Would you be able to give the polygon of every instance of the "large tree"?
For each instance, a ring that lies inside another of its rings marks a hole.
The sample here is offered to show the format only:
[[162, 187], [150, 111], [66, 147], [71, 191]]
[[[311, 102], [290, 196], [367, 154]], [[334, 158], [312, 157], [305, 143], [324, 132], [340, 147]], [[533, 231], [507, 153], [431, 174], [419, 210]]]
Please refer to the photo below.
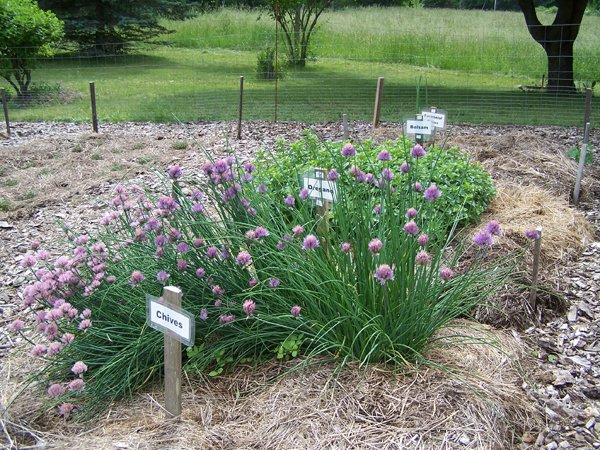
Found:
[[15, 90], [19, 97], [27, 97], [32, 79], [32, 71], [38, 58], [52, 56], [56, 45], [63, 35], [63, 24], [54, 14], [42, 10], [31, 0], [0, 0], [0, 74]]
[[118, 53], [126, 51], [132, 41], [147, 41], [169, 31], [158, 23], [161, 17], [184, 17], [189, 8], [187, 0], [38, 0], [39, 5], [44, 9], [53, 11], [57, 16], [65, 22], [65, 29], [66, 37], [80, 45], [81, 49], [90, 49], [95, 52]]
[[548, 64], [548, 79], [547, 90], [554, 91], [575, 91], [573, 64], [573, 48], [587, 4], [589, 0], [557, 0], [558, 9], [552, 25], [542, 25], [537, 16], [533, 0], [517, 0], [523, 13], [530, 34], [543, 48], [546, 52]]

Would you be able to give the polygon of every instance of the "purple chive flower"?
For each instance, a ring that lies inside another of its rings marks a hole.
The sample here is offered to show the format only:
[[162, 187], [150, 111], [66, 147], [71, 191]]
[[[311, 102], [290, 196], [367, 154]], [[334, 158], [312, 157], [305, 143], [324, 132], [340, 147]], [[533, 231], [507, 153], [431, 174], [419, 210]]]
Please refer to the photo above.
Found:
[[159, 235], [155, 238], [154, 242], [157, 247], [164, 247], [167, 242], [167, 238], [163, 235]]
[[381, 206], [382, 205], [378, 204], [373, 208], [372, 212], [373, 214], [378, 215], [381, 213]]
[[22, 320], [18, 319], [16, 319], [9, 325], [9, 329], [14, 332], [22, 330], [24, 328], [25, 324]]
[[85, 386], [85, 382], [80, 378], [79, 378], [72, 380], [67, 386], [67, 390], [72, 392], [82, 390]]
[[62, 344], [59, 342], [53, 342], [49, 344], [47, 351], [47, 355], [49, 356], [53, 356], [59, 353], [62, 349]]
[[295, 236], [299, 236], [304, 233], [304, 229], [301, 225], [297, 225], [292, 228], [292, 231]]
[[176, 248], [177, 252], [182, 253], [182, 254], [187, 253], [190, 249], [190, 245], [185, 242], [180, 242], [177, 246]]
[[200, 310], [199, 316], [200, 320], [204, 320], [203, 321], [207, 320], [208, 316], [208, 312], [207, 309], [204, 308]]
[[482, 230], [478, 232], [473, 236], [473, 242], [479, 246], [480, 247], [491, 246], [493, 243], [493, 238], [489, 231], [485, 230]]
[[309, 191], [307, 188], [303, 188], [300, 192], [299, 194], [299, 198], [303, 200], [306, 200], [309, 196]]
[[394, 274], [392, 268], [387, 264], [383, 264], [378, 266], [375, 272], [374, 277], [382, 286], [388, 281], [394, 280]]
[[421, 233], [417, 239], [418, 244], [422, 247], [425, 247], [427, 244], [429, 240], [428, 235], [425, 233]]
[[408, 234], [412, 236], [416, 235], [419, 231], [419, 229], [416, 223], [412, 220], [411, 220], [405, 224], [403, 228], [404, 231]]
[[168, 172], [167, 170], [168, 176], [172, 179], [177, 179], [181, 177], [182, 175], [182, 169], [177, 165], [173, 165], [168, 167]]
[[295, 198], [291, 195], [287, 195], [284, 200], [284, 203], [286, 206], [293, 207], [295, 203]]
[[268, 283], [270, 288], [275, 288], [280, 285], [280, 280], [277, 278], [271, 278]]
[[61, 338], [61, 340], [65, 345], [69, 345], [74, 339], [74, 335], [70, 333], [64, 333]]
[[65, 393], [65, 389], [62, 385], [58, 384], [53, 384], [48, 388], [47, 392], [50, 397], [57, 397], [62, 395]]
[[244, 301], [243, 306], [243, 310], [245, 314], [249, 317], [254, 311], [256, 307], [256, 305], [254, 301], [250, 299], [248, 299]]
[[291, 309], [290, 311], [293, 316], [297, 318], [298, 317], [300, 316], [301, 312], [301, 307], [297, 305], [294, 305]]
[[200, 267], [196, 269], [195, 274], [198, 278], [203, 278], [205, 276], [206, 272], [204, 268]]
[[388, 168], [384, 168], [381, 175], [383, 179], [389, 181], [393, 180], [394, 176], [394, 173]]
[[258, 280], [255, 278], [251, 278], [248, 283], [250, 287], [253, 287], [257, 285], [258, 284]]
[[236, 258], [236, 261], [238, 265], [242, 266], [246, 266], [246, 265], [251, 263], [252, 259], [250, 254], [246, 251], [242, 250], [238, 254]]
[[91, 327], [92, 325], [92, 321], [88, 319], [83, 319], [79, 324], [78, 329], [83, 330], [85, 330]]
[[440, 270], [439, 274], [441, 278], [445, 281], [448, 281], [454, 277], [454, 273], [453, 270], [448, 267], [444, 267]]
[[281, 240], [277, 242], [276, 246], [279, 250], [283, 250], [285, 247], [285, 243]]
[[215, 307], [220, 308], [222, 305], [222, 301], [221, 299], [217, 299], [216, 301], [215, 299], [214, 305]]
[[349, 242], [345, 242], [341, 244], [341, 250], [344, 254], [345, 253], [349, 252], [351, 248], [351, 244]]
[[417, 263], [417, 264], [424, 265], [428, 265], [431, 261], [431, 257], [426, 251], [422, 250], [417, 253], [417, 254], [415, 259]]
[[195, 213], [204, 213], [205, 211], [205, 206], [200, 203], [194, 203], [191, 208], [192, 212]]
[[266, 185], [264, 184], [260, 184], [256, 189], [257, 193], [266, 193], [268, 189]]
[[64, 417], [68, 417], [70, 414], [75, 408], [75, 406], [71, 403], [67, 402], [62, 404], [59, 407], [59, 415]]
[[500, 235], [501, 231], [501, 228], [499, 223], [495, 220], [491, 220], [486, 226], [486, 230], [491, 234], [496, 236]]
[[341, 155], [345, 157], [351, 157], [355, 155], [356, 154], [356, 150], [352, 144], [348, 143], [344, 145], [341, 151]]
[[405, 161], [401, 164], [400, 169], [400, 171], [403, 173], [408, 173], [410, 170], [410, 165]]
[[389, 161], [391, 158], [390, 153], [386, 150], [382, 150], [377, 156], [377, 160], [380, 161]]
[[38, 249], [40, 246], [41, 245], [39, 241], [32, 241], [30, 244], [30, 249], [34, 251]]
[[218, 285], [216, 285], [212, 287], [212, 294], [216, 297], [220, 297], [225, 293], [225, 289]]
[[269, 231], [265, 228], [261, 226], [258, 226], [254, 231], [254, 239], [258, 240], [258, 239], [269, 236]]
[[412, 219], [416, 217], [418, 213], [418, 211], [414, 208], [410, 208], [406, 211], [405, 215], [407, 218]]
[[255, 171], [255, 166], [250, 162], [245, 162], [243, 165], [244, 172], [251, 173]]
[[441, 191], [438, 190], [436, 183], [432, 184], [425, 190], [424, 195], [425, 200], [430, 201], [434, 201], [441, 197]]
[[[81, 316], [83, 318], [90, 318], [92, 314], [92, 311], [88, 308], [87, 308], [82, 311]], [[68, 309], [70, 309], [70, 305], [69, 304]], [[67, 305], [67, 303], [64, 304]]]
[[215, 162], [213, 167], [214, 171], [215, 171], [222, 174], [223, 173], [227, 171], [230, 167], [226, 160], [224, 159], [220, 159]]
[[71, 368], [71, 372], [75, 374], [75, 375], [79, 375], [82, 374], [88, 370], [88, 368], [86, 364], [81, 361], [77, 361]]
[[423, 147], [419, 144], [416, 144], [411, 151], [411, 156], [417, 159], [421, 157], [425, 156], [426, 152]]
[[421, 192], [423, 189], [423, 187], [421, 183], [419, 182], [415, 182], [413, 186], [413, 190], [417, 192]]
[[327, 179], [333, 181], [337, 180], [339, 176], [339, 175], [336, 169], [335, 168], [330, 170], [329, 171], [327, 174]]
[[382, 248], [382, 242], [379, 238], [374, 238], [369, 242], [368, 247], [369, 251], [375, 255], [379, 254]]
[[355, 177], [359, 175], [362, 171], [358, 166], [354, 165], [353, 165], [349, 168], [348, 172], [351, 176]]
[[35, 257], [30, 254], [26, 254], [22, 259], [20, 263], [21, 267], [25, 268], [29, 268], [34, 266], [37, 262]]
[[193, 241], [193, 245], [196, 247], [200, 247], [204, 246], [205, 243], [203, 239], [196, 239]]
[[89, 240], [89, 236], [87, 235], [79, 235], [75, 240], [75, 244], [78, 245], [82, 245], [86, 244]]
[[206, 256], [210, 259], [214, 259], [215, 258], [219, 255], [219, 250], [214, 246], [212, 246], [208, 248], [206, 252]]
[[39, 357], [41, 356], [47, 352], [47, 348], [45, 345], [41, 344], [37, 344], [32, 348], [31, 352], [31, 355], [35, 357]]
[[182, 271], [186, 270], [188, 264], [186, 260], [181, 259], [177, 261], [177, 270]]
[[527, 229], [524, 234], [525, 234], [525, 237], [530, 240], [534, 240], [539, 239], [540, 235], [539, 231], [536, 229]]
[[234, 321], [235, 320], [235, 316], [233, 315], [221, 315], [219, 318], [219, 322], [222, 324], [228, 324]]
[[245, 237], [250, 240], [253, 240], [255, 238], [255, 234], [254, 230], [249, 230], [245, 233]]
[[144, 280], [144, 275], [139, 271], [137, 270], [132, 272], [130, 279], [130, 283], [131, 287], [134, 287], [140, 283]]
[[315, 249], [319, 246], [319, 242], [316, 236], [310, 234], [305, 237], [305, 238], [303, 242], [302, 249], [305, 250], [310, 250]]

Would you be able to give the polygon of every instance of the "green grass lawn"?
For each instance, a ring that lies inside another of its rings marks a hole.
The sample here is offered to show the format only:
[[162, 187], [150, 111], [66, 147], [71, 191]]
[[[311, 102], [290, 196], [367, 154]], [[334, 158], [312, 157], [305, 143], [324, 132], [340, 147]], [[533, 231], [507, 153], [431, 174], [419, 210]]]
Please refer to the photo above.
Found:
[[[580, 125], [583, 113], [583, 96], [558, 97], [534, 91], [522, 91], [516, 86], [539, 84], [546, 67], [542, 49], [529, 37], [521, 14], [484, 12], [395, 8], [363, 8], [325, 13], [314, 41], [313, 54], [316, 58], [303, 69], [287, 69], [277, 84], [277, 119], [311, 122], [337, 120], [345, 113], [352, 119], [371, 120], [377, 77], [385, 77], [381, 120], [398, 122], [415, 113], [418, 108], [433, 105], [447, 110], [452, 122]], [[11, 109], [12, 120], [62, 120], [87, 121], [90, 117], [88, 82], [95, 80], [100, 121], [164, 121], [235, 120], [237, 115], [240, 76], [244, 76], [244, 119], [273, 119], [275, 115], [275, 82], [256, 79], [257, 52], [274, 42], [274, 23], [267, 13], [226, 9], [181, 22], [164, 22], [176, 32], [166, 36], [172, 46], [139, 46], [132, 55], [97, 58], [59, 58], [44, 63], [34, 73], [34, 80], [63, 86], [82, 93], [82, 98], [70, 103]], [[599, 56], [600, 18], [585, 16], [576, 48], [576, 79], [600, 79]], [[600, 109], [594, 105], [593, 120], [598, 123]]]

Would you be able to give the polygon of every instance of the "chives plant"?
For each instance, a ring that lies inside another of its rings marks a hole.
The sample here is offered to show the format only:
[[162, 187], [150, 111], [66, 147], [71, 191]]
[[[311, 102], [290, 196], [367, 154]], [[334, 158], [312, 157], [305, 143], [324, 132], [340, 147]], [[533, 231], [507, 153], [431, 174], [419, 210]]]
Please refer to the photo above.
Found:
[[[38, 248], [23, 258], [22, 265], [31, 268], [36, 280], [23, 291], [24, 303], [32, 308], [38, 335], [31, 353], [47, 362], [37, 376], [60, 414], [90, 417], [105, 401], [127, 395], [160, 377], [162, 365], [162, 335], [146, 324], [145, 294], [160, 296], [164, 285], [177, 285], [184, 291], [183, 306], [196, 317], [196, 343], [186, 354], [187, 371], [216, 375], [240, 362], [327, 354], [342, 365], [350, 361], [396, 365], [422, 361], [438, 330], [457, 316], [464, 315], [507, 279], [513, 269], [501, 261], [490, 263], [484, 254], [501, 228], [493, 221], [472, 240], [458, 237], [455, 224], [447, 224], [443, 190], [435, 182], [435, 164], [429, 165], [425, 148], [398, 143], [381, 147], [373, 160], [367, 160], [351, 143], [326, 144], [335, 150], [330, 166], [319, 171], [337, 190], [335, 201], [319, 206], [306, 185], [290, 186], [286, 193], [271, 187], [268, 179], [257, 174], [253, 163], [229, 157], [207, 163], [200, 174], [187, 174], [178, 166], [169, 167], [162, 195], [150, 195], [140, 186], [116, 186], [111, 210], [101, 219], [99, 233], [76, 235], [67, 230], [73, 249], [68, 255], [49, 262], [48, 252]], [[20, 329], [24, 323], [15, 323], [13, 328]]]

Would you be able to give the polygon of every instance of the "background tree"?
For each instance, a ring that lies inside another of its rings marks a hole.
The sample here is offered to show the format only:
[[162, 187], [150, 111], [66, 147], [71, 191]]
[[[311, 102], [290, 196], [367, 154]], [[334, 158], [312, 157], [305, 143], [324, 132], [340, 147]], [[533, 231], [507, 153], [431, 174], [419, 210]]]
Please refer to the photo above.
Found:
[[39, 4], [43, 9], [52, 11], [65, 22], [66, 38], [79, 44], [81, 50], [92, 50], [105, 53], [123, 53], [129, 48], [129, 43], [139, 41], [146, 42], [169, 31], [158, 23], [161, 17], [182, 18], [193, 9], [189, 7], [188, 0], [39, 0]]
[[542, 25], [537, 16], [533, 0], [517, 0], [524, 15], [529, 32], [534, 39], [542, 46], [546, 53], [548, 62], [548, 79], [547, 90], [552, 91], [575, 91], [573, 64], [573, 48], [587, 4], [589, 0], [560, 0], [556, 1], [558, 8], [554, 21], [551, 25]]
[[293, 66], [297, 66], [304, 67], [307, 59], [310, 39], [316, 27], [318, 19], [324, 10], [332, 4], [332, 0], [273, 0], [270, 4], [272, 14], [279, 26], [281, 34], [284, 40], [289, 64]]
[[0, 0], [0, 74], [15, 90], [18, 97], [28, 97], [32, 78], [32, 70], [35, 66], [36, 58], [52, 56], [56, 45], [63, 38], [63, 23], [52, 13], [41, 10], [32, 0]]

